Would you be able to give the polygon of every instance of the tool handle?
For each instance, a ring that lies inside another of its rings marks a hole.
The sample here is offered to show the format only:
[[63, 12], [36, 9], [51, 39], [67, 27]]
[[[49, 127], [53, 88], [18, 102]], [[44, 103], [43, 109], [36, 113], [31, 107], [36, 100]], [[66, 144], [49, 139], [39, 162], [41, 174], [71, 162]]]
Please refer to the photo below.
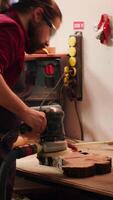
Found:
[[14, 129], [9, 131], [1, 138], [0, 143], [0, 149], [2, 149], [6, 152], [9, 152], [11, 149], [14, 142], [16, 142], [16, 141], [18, 137], [18, 130], [19, 130], [21, 134], [26, 134], [24, 133], [32, 131], [32, 128], [26, 124], [24, 123], [23, 123], [19, 126], [21, 127], [17, 127]]

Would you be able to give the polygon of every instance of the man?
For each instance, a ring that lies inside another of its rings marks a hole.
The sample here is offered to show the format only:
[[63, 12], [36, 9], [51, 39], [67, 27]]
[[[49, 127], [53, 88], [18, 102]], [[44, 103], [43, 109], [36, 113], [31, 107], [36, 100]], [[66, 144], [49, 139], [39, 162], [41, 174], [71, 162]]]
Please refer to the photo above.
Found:
[[[17, 3], [13, 4], [11, 8], [5, 13], [5, 15], [0, 14], [0, 107], [1, 105], [0, 114], [0, 132], [5, 132], [14, 127], [15, 121], [15, 115], [27, 124], [32, 127], [34, 133], [39, 133], [43, 131], [46, 125], [46, 121], [44, 113], [35, 111], [24, 104], [12, 91], [13, 87], [17, 81], [23, 67], [24, 57], [24, 52], [32, 53], [39, 48], [43, 48], [48, 42], [53, 32], [59, 28], [62, 18], [61, 12], [54, 1], [49, 0], [45, 2], [44, 0], [38, 1], [40, 0], [21, 0]], [[10, 118], [7, 118], [7, 113], [10, 115], [11, 114]], [[11, 116], [12, 117], [13, 125], [11, 122]], [[3, 122], [5, 119], [5, 125]], [[10, 114], [7, 110], [11, 112]], [[4, 118], [4, 113], [6, 114]]]
[[[56, 31], [59, 27], [61, 23], [62, 19], [62, 15], [59, 8], [56, 3], [52, 0], [20, 0], [16, 3], [12, 4], [12, 6], [8, 6], [9, 4], [5, 1], [7, 4], [7, 8], [4, 13], [0, 14], [0, 133], [5, 134], [9, 131], [19, 126], [21, 120], [23, 121], [31, 127], [32, 131], [29, 133], [27, 135], [29, 139], [34, 139], [38, 137], [44, 130], [46, 126], [46, 118], [45, 113], [34, 110], [26, 105], [13, 91], [13, 88], [18, 80], [20, 74], [23, 68], [24, 60], [24, 52], [28, 53], [32, 53], [36, 50], [45, 47], [48, 43], [50, 38]], [[6, 200], [11, 200], [12, 186], [12, 182], [9, 188], [9, 192]]]

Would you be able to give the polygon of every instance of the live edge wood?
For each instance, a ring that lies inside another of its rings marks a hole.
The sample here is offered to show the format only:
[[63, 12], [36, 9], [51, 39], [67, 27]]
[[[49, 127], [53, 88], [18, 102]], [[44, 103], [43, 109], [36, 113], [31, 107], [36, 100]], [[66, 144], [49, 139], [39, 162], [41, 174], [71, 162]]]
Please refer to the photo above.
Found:
[[64, 162], [64, 166], [62, 168], [65, 175], [71, 177], [82, 178], [96, 175], [101, 174], [103, 174], [110, 173], [112, 168], [111, 159], [112, 161], [111, 157], [106, 156], [98, 154], [90, 153], [86, 153], [86, 151], [84, 155], [84, 153], [73, 152], [75, 153], [69, 153], [71, 154], [67, 157], [65, 157], [63, 158]]

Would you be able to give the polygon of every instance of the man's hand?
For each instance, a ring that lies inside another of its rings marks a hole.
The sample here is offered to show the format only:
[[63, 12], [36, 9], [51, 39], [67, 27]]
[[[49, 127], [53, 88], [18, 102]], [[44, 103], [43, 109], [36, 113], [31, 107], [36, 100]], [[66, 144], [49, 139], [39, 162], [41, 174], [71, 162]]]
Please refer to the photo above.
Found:
[[32, 108], [28, 107], [26, 111], [24, 112], [23, 116], [23, 120], [26, 124], [32, 128], [32, 131], [26, 133], [25, 135], [31, 139], [35, 138], [34, 139], [38, 138], [37, 139], [39, 138], [41, 133], [43, 133], [46, 127], [47, 123], [47, 121], [45, 113], [40, 111], [35, 110]]

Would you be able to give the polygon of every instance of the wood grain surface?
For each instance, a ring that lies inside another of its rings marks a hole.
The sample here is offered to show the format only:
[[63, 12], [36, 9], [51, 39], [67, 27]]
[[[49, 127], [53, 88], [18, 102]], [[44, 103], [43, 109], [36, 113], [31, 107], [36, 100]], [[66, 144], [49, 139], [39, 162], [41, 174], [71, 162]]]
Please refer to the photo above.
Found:
[[[40, 166], [36, 155], [33, 155], [28, 157], [17, 160], [17, 171], [18, 171], [27, 175], [33, 177], [37, 178], [37, 182], [40, 179], [44, 181], [45, 182], [49, 182], [58, 184], [62, 186], [62, 185], [71, 187], [76, 189], [77, 188], [82, 189], [88, 191], [95, 192], [99, 194], [106, 195], [112, 197], [113, 197], [113, 170], [111, 170], [111, 172], [107, 174], [101, 175], [95, 175], [91, 177], [81, 178], [74, 178], [68, 177], [63, 174], [63, 171], [58, 169], [54, 167]], [[86, 152], [93, 153], [97, 153], [101, 155], [105, 155], [113, 158], [113, 154], [113, 150], [108, 148], [110, 150], [106, 150], [108, 146], [104, 145], [96, 145], [98, 146], [87, 145], [87, 147], [83, 146], [82, 146], [78, 149], [81, 150], [83, 152], [88, 151]], [[113, 159], [112, 158], [112, 163], [113, 161]]]

